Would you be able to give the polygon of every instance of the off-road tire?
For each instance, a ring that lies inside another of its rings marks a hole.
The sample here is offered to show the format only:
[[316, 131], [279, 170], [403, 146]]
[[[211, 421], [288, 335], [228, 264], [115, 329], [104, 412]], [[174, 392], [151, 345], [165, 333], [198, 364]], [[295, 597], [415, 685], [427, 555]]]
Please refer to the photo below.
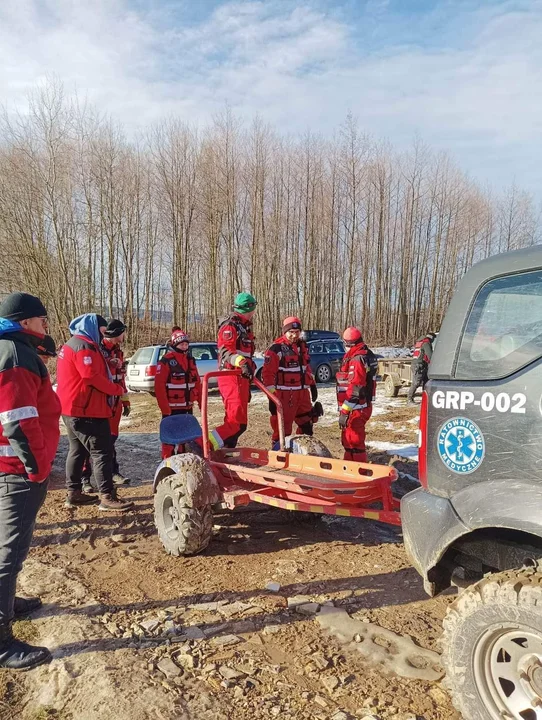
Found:
[[306, 435], [297, 435], [290, 438], [290, 452], [296, 454], [316, 456], [327, 458], [331, 458], [332, 456], [328, 448], [320, 441], [312, 436]]
[[[509, 715], [501, 715], [496, 701], [487, 698], [486, 674], [480, 670], [475, 674], [475, 666], [480, 669], [486, 643], [497, 643], [499, 635], [517, 629], [518, 633], [528, 632], [542, 639], [542, 574], [529, 570], [507, 571], [490, 576], [464, 590], [450, 607], [444, 621], [444, 632], [441, 640], [443, 651], [442, 660], [446, 673], [445, 683], [451, 695], [454, 704], [465, 720], [496, 720]], [[489, 685], [499, 683], [498, 677], [487, 680]], [[531, 720], [527, 709], [526, 720]]]
[[394, 398], [398, 396], [401, 388], [400, 386], [395, 385], [393, 379], [391, 375], [387, 375], [384, 381], [384, 388], [386, 397], [392, 397]]
[[212, 537], [213, 515], [211, 503], [206, 501], [202, 488], [210, 484], [215, 486], [210, 489], [210, 497], [216, 492], [216, 481], [212, 476], [205, 460], [193, 454], [184, 454], [176, 457], [178, 473], [167, 476], [159, 482], [154, 497], [154, 518], [159, 537], [168, 554], [176, 556], [189, 556], [202, 552], [208, 545]]

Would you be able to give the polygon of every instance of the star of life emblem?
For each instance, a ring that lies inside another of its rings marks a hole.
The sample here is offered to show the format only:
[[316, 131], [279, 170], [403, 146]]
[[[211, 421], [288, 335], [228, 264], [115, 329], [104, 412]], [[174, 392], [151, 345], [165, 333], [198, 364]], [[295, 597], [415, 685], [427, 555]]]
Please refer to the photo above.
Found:
[[448, 469], [457, 474], [467, 474], [476, 470], [482, 462], [485, 454], [485, 441], [482, 433], [475, 423], [464, 417], [456, 417], [449, 420], [441, 426], [438, 435], [438, 451], [442, 461]]

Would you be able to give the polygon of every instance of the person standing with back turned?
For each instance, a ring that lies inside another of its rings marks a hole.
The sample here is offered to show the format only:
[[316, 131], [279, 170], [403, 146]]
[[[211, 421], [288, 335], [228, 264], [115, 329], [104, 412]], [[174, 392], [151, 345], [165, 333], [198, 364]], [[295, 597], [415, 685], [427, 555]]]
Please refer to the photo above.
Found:
[[48, 479], [59, 441], [60, 403], [52, 388], [48, 372], [38, 353], [38, 345], [44, 342], [47, 326], [47, 312], [41, 301], [36, 297], [26, 293], [11, 293], [0, 304], [0, 586], [0, 667], [13, 670], [26, 670], [51, 660], [48, 648], [31, 646], [12, 637], [12, 622], [15, 616], [26, 614], [42, 605], [39, 598], [19, 598], [15, 596], [17, 578], [29, 550], [37, 515], [47, 493]]
[[411, 373], [412, 377], [411, 384], [408, 393], [407, 404], [414, 405], [414, 397], [417, 390], [421, 385], [422, 391], [428, 380], [428, 369], [432, 358], [433, 350], [433, 344], [436, 337], [436, 333], [429, 333], [417, 341], [414, 348]]

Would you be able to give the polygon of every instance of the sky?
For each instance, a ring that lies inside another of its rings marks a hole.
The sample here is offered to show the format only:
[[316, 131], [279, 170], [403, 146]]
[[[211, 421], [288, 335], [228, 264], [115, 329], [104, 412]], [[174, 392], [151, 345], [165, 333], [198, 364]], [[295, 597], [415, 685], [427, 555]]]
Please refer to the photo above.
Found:
[[448, 151], [472, 177], [499, 189], [514, 183], [542, 199], [542, 0], [15, 0], [0, 0], [0, 103], [24, 112], [30, 91], [53, 77], [62, 80], [67, 94], [74, 92], [123, 124], [129, 134], [173, 114], [202, 127], [227, 105], [248, 122], [256, 113], [285, 133], [303, 133], [308, 129], [330, 137], [351, 112], [368, 135], [386, 139], [400, 151], [420, 139], [434, 148]]

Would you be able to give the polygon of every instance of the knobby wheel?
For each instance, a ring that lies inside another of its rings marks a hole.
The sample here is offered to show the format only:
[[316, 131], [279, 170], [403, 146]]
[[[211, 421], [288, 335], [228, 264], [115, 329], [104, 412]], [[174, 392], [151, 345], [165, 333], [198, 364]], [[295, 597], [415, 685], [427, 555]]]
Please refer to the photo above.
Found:
[[154, 497], [154, 518], [159, 537], [167, 552], [175, 556], [196, 554], [207, 548], [212, 536], [213, 517], [212, 506], [218, 493], [216, 481], [210, 471], [204, 459], [192, 454], [175, 455], [176, 473], [168, 475], [159, 482]]
[[466, 720], [542, 720], [542, 574], [508, 571], [491, 576], [464, 590], [450, 608], [444, 622], [443, 647], [443, 664], [447, 672], [446, 682], [455, 705]]

